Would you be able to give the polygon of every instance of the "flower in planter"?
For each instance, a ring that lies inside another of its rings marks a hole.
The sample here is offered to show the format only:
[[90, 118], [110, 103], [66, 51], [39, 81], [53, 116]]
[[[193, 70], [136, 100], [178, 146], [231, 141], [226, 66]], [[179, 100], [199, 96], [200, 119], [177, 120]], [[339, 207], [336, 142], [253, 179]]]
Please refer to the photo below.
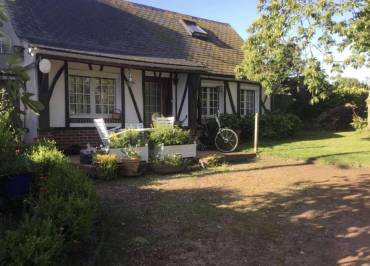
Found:
[[128, 159], [132, 160], [136, 159], [140, 159], [140, 157], [138, 153], [134, 147], [133, 146], [129, 146], [126, 148], [124, 148], [121, 150], [124, 155], [125, 158]]
[[154, 172], [161, 174], [172, 174], [176, 173], [181, 172], [187, 167], [188, 163], [188, 161], [183, 159], [181, 155], [179, 154], [174, 154], [172, 155], [168, 155], [163, 157], [162, 159], [158, 158], [157, 159], [153, 161], [153, 168]]
[[143, 147], [144, 146], [148, 143], [148, 139], [145, 134], [144, 132], [140, 132], [136, 130], [132, 129], [128, 129], [130, 130], [126, 130], [122, 133], [113, 133], [110, 139], [110, 148], [121, 148], [129, 146]]
[[180, 127], [158, 127], [154, 128], [149, 137], [150, 142], [155, 145], [163, 145], [167, 146], [174, 145], [181, 145], [190, 143], [190, 135], [189, 131], [181, 129]]
[[114, 179], [117, 175], [118, 163], [118, 159], [116, 155], [106, 154], [97, 154], [95, 158], [95, 163], [97, 167], [99, 177], [107, 180]]

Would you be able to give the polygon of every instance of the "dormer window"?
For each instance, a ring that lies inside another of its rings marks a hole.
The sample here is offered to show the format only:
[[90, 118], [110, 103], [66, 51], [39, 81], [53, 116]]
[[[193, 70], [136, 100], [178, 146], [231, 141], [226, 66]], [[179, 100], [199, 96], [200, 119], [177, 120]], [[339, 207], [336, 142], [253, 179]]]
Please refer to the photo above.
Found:
[[191, 36], [196, 37], [206, 38], [208, 37], [208, 33], [195, 22], [188, 20], [183, 19], [182, 22], [185, 28]]

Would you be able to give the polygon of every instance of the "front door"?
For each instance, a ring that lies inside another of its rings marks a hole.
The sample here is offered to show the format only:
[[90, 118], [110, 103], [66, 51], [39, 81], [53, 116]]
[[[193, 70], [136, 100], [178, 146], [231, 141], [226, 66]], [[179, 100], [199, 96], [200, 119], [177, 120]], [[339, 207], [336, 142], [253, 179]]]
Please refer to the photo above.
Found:
[[172, 116], [172, 96], [171, 79], [167, 78], [145, 77], [144, 88], [144, 127], [150, 127], [152, 123], [152, 115], [155, 113], [168, 117], [168, 116]]

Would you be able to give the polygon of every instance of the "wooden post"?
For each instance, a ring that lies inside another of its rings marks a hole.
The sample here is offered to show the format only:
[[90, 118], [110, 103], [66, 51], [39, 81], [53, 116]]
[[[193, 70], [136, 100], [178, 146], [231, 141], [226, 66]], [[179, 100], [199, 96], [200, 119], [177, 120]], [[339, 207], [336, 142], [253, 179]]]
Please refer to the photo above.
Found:
[[367, 128], [370, 132], [370, 93], [369, 91], [369, 96], [366, 101], [368, 110], [368, 119], [367, 122], [368, 120], [368, 124]]
[[255, 119], [254, 136], [254, 153], [257, 154], [258, 152], [258, 145], [259, 129], [259, 113], [256, 113], [255, 115]]

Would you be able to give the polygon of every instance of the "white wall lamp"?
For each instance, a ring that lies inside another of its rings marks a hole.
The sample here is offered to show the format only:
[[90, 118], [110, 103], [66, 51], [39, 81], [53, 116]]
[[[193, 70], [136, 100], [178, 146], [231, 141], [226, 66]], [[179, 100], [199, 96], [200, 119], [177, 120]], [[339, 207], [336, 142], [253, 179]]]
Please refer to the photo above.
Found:
[[135, 84], [134, 80], [133, 82], [133, 77], [130, 69], [129, 68], [128, 78], [128, 82], [129, 82], [131, 86]]
[[50, 72], [51, 68], [51, 64], [50, 60], [46, 59], [42, 59], [39, 63], [39, 70], [44, 74], [48, 74]]
[[36, 54], [38, 49], [37, 47], [29, 46], [27, 49], [28, 54], [32, 57], [34, 57]]

